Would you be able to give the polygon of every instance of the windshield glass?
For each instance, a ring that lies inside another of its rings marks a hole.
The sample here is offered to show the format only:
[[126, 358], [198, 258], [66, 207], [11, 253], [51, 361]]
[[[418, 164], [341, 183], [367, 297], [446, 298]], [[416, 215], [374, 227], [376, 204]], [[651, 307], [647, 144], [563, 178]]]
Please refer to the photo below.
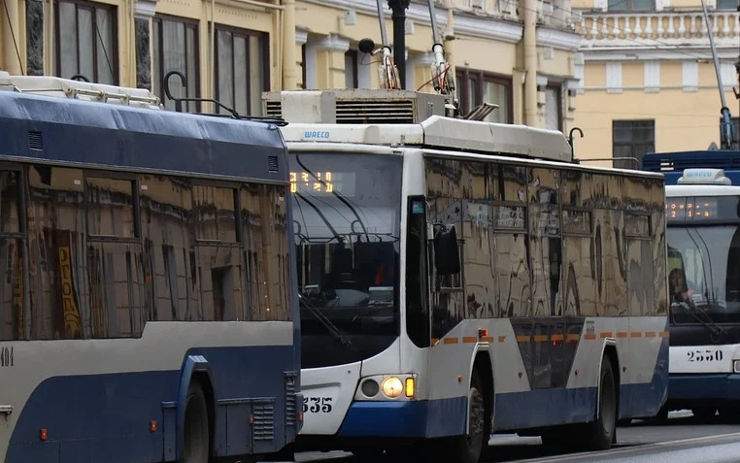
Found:
[[[316, 366], [320, 356], [324, 364], [345, 363], [373, 355], [389, 344], [398, 333], [398, 272], [400, 204], [402, 157], [381, 155], [301, 153], [290, 156], [290, 174], [299, 289], [302, 303], [301, 321], [304, 338], [304, 364]], [[327, 359], [326, 337], [340, 339], [343, 345], [341, 356], [333, 361]], [[317, 342], [315, 355], [311, 355], [313, 339]]]
[[720, 323], [740, 321], [740, 235], [737, 225], [673, 226], [669, 225], [667, 232], [669, 249], [668, 256], [669, 285], [672, 318], [675, 323]]

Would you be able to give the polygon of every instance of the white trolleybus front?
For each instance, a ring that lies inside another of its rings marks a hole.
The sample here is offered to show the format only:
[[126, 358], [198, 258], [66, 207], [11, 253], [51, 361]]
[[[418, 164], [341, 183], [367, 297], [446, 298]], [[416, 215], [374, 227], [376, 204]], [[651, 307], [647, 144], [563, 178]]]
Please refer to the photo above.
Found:
[[435, 459], [477, 462], [491, 432], [509, 430], [541, 435], [545, 438], [603, 450], [613, 443], [616, 420], [655, 415], [665, 400], [668, 355], [663, 182], [658, 174], [584, 167], [571, 162], [570, 147], [560, 132], [439, 117], [441, 96], [386, 90], [379, 99], [362, 92], [329, 92], [266, 94], [266, 108], [287, 118], [290, 124], [282, 129], [288, 145], [302, 325], [302, 383], [305, 423], [298, 442], [306, 446], [349, 449], [371, 462], [385, 452], [433, 450]]
[[686, 169], [676, 185], [666, 186], [666, 203], [671, 332], [669, 393], [665, 411], [669, 409], [690, 408], [698, 418], [709, 419], [718, 412], [724, 418], [736, 419], [740, 410], [740, 230], [740, 186], [734, 186], [721, 169]]

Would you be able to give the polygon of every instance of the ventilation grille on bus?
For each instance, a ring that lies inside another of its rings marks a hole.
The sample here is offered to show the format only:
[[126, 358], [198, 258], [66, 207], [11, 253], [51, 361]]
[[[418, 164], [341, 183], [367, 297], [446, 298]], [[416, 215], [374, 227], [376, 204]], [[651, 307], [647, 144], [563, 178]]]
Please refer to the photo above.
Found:
[[279, 167], [278, 158], [277, 156], [268, 156], [268, 172], [271, 173], [275, 173], [279, 171]]
[[297, 397], [296, 393], [297, 379], [297, 374], [294, 372], [287, 372], [285, 375], [285, 398], [286, 420], [286, 426], [291, 427], [295, 427], [297, 418], [297, 407], [300, 405], [296, 403]]
[[269, 100], [265, 102], [265, 116], [267, 117], [282, 118], [282, 106], [280, 100]]
[[274, 439], [274, 400], [268, 401], [261, 401], [254, 404], [253, 411], [254, 422], [253, 425], [253, 432], [254, 440], [259, 441], [268, 441]]
[[336, 104], [336, 123], [356, 124], [375, 123], [414, 123], [414, 101], [411, 99], [389, 99], [343, 100], [337, 99]]
[[39, 131], [28, 131], [28, 143], [29, 149], [38, 150], [43, 150], [43, 144], [42, 133]]

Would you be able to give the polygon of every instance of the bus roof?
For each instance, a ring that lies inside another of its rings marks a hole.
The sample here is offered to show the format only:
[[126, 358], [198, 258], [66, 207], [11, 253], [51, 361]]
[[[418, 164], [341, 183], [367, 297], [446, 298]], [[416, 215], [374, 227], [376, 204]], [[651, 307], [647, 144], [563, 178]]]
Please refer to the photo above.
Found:
[[658, 153], [650, 153], [643, 156], [643, 170], [662, 173], [665, 177], [667, 184], [676, 184], [685, 169], [694, 168], [705, 168], [724, 169], [727, 177], [735, 184], [740, 184], [740, 150], [696, 150], [689, 151]]
[[245, 178], [287, 181], [286, 163], [281, 159], [285, 152], [284, 142], [276, 126], [270, 124], [139, 108], [124, 105], [110, 104], [5, 91], [0, 92], [0, 158], [14, 158], [22, 161], [81, 164], [117, 169], [163, 171], [222, 178]]
[[684, 184], [686, 185], [666, 185], [665, 189], [667, 197], [694, 196], [721, 196], [740, 195], [740, 186], [720, 185]]
[[519, 156], [563, 162], [571, 162], [571, 153], [570, 146], [561, 132], [518, 125], [483, 122], [457, 119], [434, 115], [419, 123], [397, 124], [337, 124], [315, 123], [293, 123], [281, 128], [287, 142], [339, 143], [396, 146], [413, 146], [471, 151], [484, 154], [497, 154]]

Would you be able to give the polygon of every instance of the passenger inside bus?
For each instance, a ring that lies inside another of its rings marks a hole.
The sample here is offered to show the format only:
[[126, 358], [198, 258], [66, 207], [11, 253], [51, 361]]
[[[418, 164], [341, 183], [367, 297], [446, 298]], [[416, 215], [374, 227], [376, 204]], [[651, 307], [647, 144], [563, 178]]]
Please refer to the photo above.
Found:
[[669, 275], [669, 288], [671, 299], [671, 303], [690, 303], [690, 293], [687, 288], [686, 285], [682, 270], [679, 268], [674, 268]]

